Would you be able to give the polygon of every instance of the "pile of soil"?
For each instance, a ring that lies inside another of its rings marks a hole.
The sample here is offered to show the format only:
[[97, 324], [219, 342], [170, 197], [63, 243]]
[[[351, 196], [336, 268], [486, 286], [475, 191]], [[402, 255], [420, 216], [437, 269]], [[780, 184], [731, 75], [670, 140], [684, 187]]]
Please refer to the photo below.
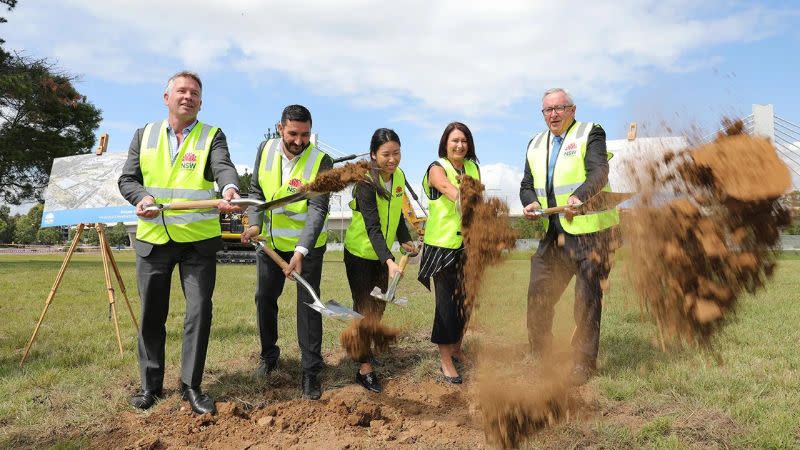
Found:
[[790, 214], [778, 199], [792, 186], [789, 171], [768, 140], [742, 134], [742, 123], [728, 124], [727, 134], [718, 136], [714, 142], [671, 153], [643, 167], [630, 167], [629, 174], [635, 178], [640, 196], [626, 223], [626, 237], [632, 244], [634, 282], [643, 308], [651, 314], [659, 328], [661, 344], [677, 340], [706, 347], [711, 345], [713, 335], [735, 311], [738, 299], [743, 292], [755, 292], [772, 275], [775, 265], [775, 252], [779, 237], [779, 228], [789, 223]]
[[467, 176], [462, 176], [460, 180], [460, 193], [462, 232], [464, 244], [463, 281], [465, 293], [465, 317], [469, 318], [473, 309], [478, 306], [478, 295], [484, 270], [490, 266], [500, 262], [503, 250], [513, 249], [518, 236], [510, 224], [508, 206], [501, 200], [497, 198], [484, 199], [485, 186], [479, 181]]
[[360, 181], [369, 181], [366, 175], [370, 169], [370, 163], [364, 159], [354, 163], [348, 163], [342, 166], [334, 168], [324, 172], [319, 173], [315, 179], [310, 183], [304, 186], [299, 190], [302, 192], [310, 191], [315, 192], [337, 192], [342, 190], [350, 184]]
[[482, 430], [469, 410], [466, 391], [460, 387], [429, 379], [415, 379], [409, 372], [418, 362], [417, 348], [407, 352], [392, 352], [391, 366], [398, 372], [383, 379], [384, 392], [380, 395], [369, 392], [359, 385], [350, 384], [334, 389], [329, 385], [342, 382], [323, 377], [326, 388], [319, 402], [299, 399], [299, 384], [297, 378], [281, 369], [271, 374], [272, 380], [265, 391], [233, 393], [217, 403], [218, 415], [193, 415], [186, 401], [180, 401], [178, 392], [174, 393], [145, 413], [124, 411], [90, 429], [88, 433], [77, 431], [87, 439], [91, 448], [157, 449], [162, 448], [213, 448], [298, 449], [302, 448], [343, 449], [408, 447], [413, 448], [485, 448]]
[[400, 329], [388, 326], [373, 318], [366, 317], [363, 319], [357, 319], [352, 321], [349, 325], [340, 335], [340, 343], [345, 350], [348, 356], [358, 361], [366, 358], [370, 356], [373, 350], [379, 353], [388, 350], [389, 346], [396, 341], [400, 333]]

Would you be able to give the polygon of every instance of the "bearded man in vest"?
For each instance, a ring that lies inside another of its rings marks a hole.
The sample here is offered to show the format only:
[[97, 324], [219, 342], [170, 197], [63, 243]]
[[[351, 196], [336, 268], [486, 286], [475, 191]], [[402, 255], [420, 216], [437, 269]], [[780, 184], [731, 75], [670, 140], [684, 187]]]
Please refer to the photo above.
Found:
[[[141, 301], [141, 327], [138, 338], [138, 350], [142, 389], [131, 398], [131, 404], [138, 409], [149, 409], [163, 393], [166, 329], [172, 273], [177, 264], [186, 303], [182, 344], [181, 393], [196, 414], [216, 413], [214, 401], [200, 389], [207, 351], [212, 315], [212, 301], [216, 272], [216, 252], [222, 247], [219, 212], [233, 212], [240, 209], [226, 202], [238, 197], [238, 174], [230, 158], [225, 136], [219, 128], [197, 121], [197, 115], [201, 107], [202, 84], [197, 74], [183, 70], [170, 78], [163, 98], [168, 110], [168, 119], [148, 124], [135, 132], [118, 184], [121, 195], [135, 207], [138, 218], [136, 238], [133, 243], [137, 257], [137, 285]], [[146, 210], [153, 204], [192, 200], [205, 200], [216, 198], [215, 182], [221, 189], [223, 200], [218, 209], [199, 209], [180, 211]]]
[[600, 323], [603, 291], [600, 283], [608, 277], [613, 227], [620, 221], [615, 209], [570, 217], [564, 214], [542, 218], [541, 208], [569, 205], [578, 206], [601, 191], [609, 191], [608, 178], [609, 167], [604, 130], [598, 124], [575, 121], [576, 106], [566, 89], [556, 88], [545, 91], [542, 102], [542, 113], [548, 129], [537, 134], [529, 141], [520, 193], [520, 197], [526, 217], [533, 220], [545, 220], [546, 233], [532, 259], [528, 296], [527, 326], [532, 354], [545, 357], [551, 349], [554, 307], [572, 278], [576, 276], [574, 314], [576, 328], [572, 338], [573, 366], [569, 376], [570, 382], [575, 385], [584, 384], [595, 371], [599, 344]]
[[[256, 375], [263, 378], [277, 368], [280, 349], [276, 344], [278, 337], [278, 300], [287, 278], [297, 271], [319, 295], [323, 257], [326, 249], [327, 235], [325, 228], [329, 207], [329, 193], [311, 199], [295, 202], [279, 208], [257, 213], [251, 207], [248, 211], [249, 229], [242, 233], [241, 239], [245, 244], [258, 235], [288, 263], [287, 269], [283, 270], [263, 252], [257, 252], [257, 283], [255, 297], [261, 350]], [[312, 119], [308, 109], [300, 105], [290, 105], [283, 110], [278, 129], [281, 138], [268, 139], [259, 145], [250, 188], [250, 198], [271, 201], [296, 193], [300, 188], [314, 180], [318, 174], [334, 167], [332, 158], [310, 142]], [[296, 312], [297, 324], [297, 338], [301, 353], [302, 377], [301, 384], [304, 397], [313, 400], [320, 399], [322, 389], [318, 376], [324, 365], [321, 353], [322, 333], [322, 315], [305, 304], [314, 302], [312, 296], [304, 289], [298, 287]]]

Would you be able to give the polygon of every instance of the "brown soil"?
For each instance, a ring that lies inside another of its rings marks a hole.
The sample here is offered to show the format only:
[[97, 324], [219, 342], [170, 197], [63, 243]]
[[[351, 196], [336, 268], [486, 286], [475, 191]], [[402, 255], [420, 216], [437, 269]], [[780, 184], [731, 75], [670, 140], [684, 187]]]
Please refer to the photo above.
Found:
[[477, 404], [480, 411], [487, 443], [500, 448], [516, 448], [536, 433], [581, 413], [585, 409], [584, 402], [578, 389], [571, 386], [566, 382], [570, 368], [568, 352], [550, 355], [547, 359], [534, 362], [509, 349], [509, 345], [486, 335], [479, 352], [477, 390]]
[[325, 192], [339, 192], [350, 184], [355, 182], [368, 180], [365, 176], [370, 169], [370, 164], [367, 160], [362, 160], [354, 163], [349, 163], [318, 174], [316, 178], [310, 183], [302, 187], [300, 191]]
[[392, 343], [396, 342], [400, 330], [386, 325], [374, 319], [368, 318], [354, 320], [350, 324], [340, 335], [340, 343], [348, 355], [355, 360], [361, 360], [370, 356], [373, 350], [378, 353], [386, 351]]
[[[198, 416], [191, 412], [187, 403], [174, 393], [143, 414], [127, 410], [93, 427], [85, 435], [91, 448], [161, 449], [168, 448], [226, 448], [285, 449], [289, 448], [346, 449], [407, 447], [412, 448], [486, 448], [479, 418], [469, 406], [469, 385], [456, 386], [444, 383], [433, 373], [420, 379], [412, 374], [419, 364], [420, 349], [427, 338], [415, 337], [411, 348], [395, 349], [383, 357], [386, 366], [381, 369], [384, 393], [374, 395], [352, 381], [351, 364], [341, 352], [325, 355], [326, 362], [331, 367], [323, 373], [323, 394], [319, 402], [299, 399], [299, 372], [288, 372], [283, 366], [271, 374], [266, 386], [241, 373], [234, 378], [243, 386], [242, 391], [230, 391], [217, 402], [218, 414]], [[330, 386], [343, 383], [341, 377], [347, 377], [343, 387]], [[254, 385], [262, 384], [260, 389], [253, 389]], [[231, 389], [231, 381], [224, 385]]]
[[490, 266], [500, 262], [503, 250], [514, 248], [517, 235], [510, 225], [509, 217], [509, 208], [504, 202], [496, 198], [485, 199], [483, 193], [485, 189], [484, 185], [471, 177], [463, 176], [460, 180], [460, 187], [462, 234], [464, 245], [464, 257], [463, 274], [465, 294], [465, 316], [469, 318], [472, 310], [478, 306], [478, 295], [484, 270]]
[[650, 312], [659, 328], [662, 345], [667, 341], [678, 340], [708, 347], [713, 335], [735, 311], [738, 297], [744, 292], [753, 292], [763, 285], [774, 269], [779, 227], [788, 224], [789, 214], [778, 200], [791, 186], [790, 172], [767, 140], [741, 134], [742, 123], [726, 123], [728, 134], [718, 136], [714, 142], [678, 152], [668, 152], [662, 159], [643, 167], [631, 167], [629, 172], [650, 175], [638, 179], [639, 203], [631, 211], [625, 227], [626, 237], [631, 243], [635, 286], [641, 297], [643, 308]]
[[[527, 360], [523, 354], [512, 355], [508, 348], [509, 344], [498, 339], [494, 331], [484, 327], [479, 336], [481, 342], [478, 354], [478, 377], [473, 401], [480, 412], [487, 443], [504, 448], [516, 448], [534, 433], [563, 419], [576, 410], [580, 397], [573, 396], [578, 392], [565, 383], [568, 366], [554, 360], [540, 361], [536, 364]], [[517, 235], [509, 225], [507, 204], [495, 198], [485, 199], [483, 195], [484, 187], [480, 182], [468, 177], [462, 177], [460, 187], [461, 208], [465, 258], [463, 273], [466, 298], [465, 305], [467, 317], [478, 307], [496, 308], [506, 300], [480, 292], [485, 269], [500, 262], [504, 250], [513, 248]]]

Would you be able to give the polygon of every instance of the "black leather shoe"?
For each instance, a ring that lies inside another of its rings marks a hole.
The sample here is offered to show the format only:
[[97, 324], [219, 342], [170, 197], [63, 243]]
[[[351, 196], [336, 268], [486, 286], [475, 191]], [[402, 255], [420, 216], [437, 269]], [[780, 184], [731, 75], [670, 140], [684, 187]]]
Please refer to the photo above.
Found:
[[370, 357], [370, 364], [373, 366], [378, 367], [382, 367], [384, 366], [384, 362], [381, 360], [373, 356], [374, 357]]
[[445, 381], [446, 381], [451, 384], [462, 384], [463, 380], [461, 376], [459, 375], [452, 377], [446, 375], [443, 368], [441, 367], [440, 366], [440, 370]]
[[381, 393], [383, 389], [378, 378], [377, 374], [373, 371], [366, 374], [361, 374], [360, 371], [356, 371], [356, 381], [365, 388], [370, 391], [377, 393]]
[[569, 375], [569, 381], [571, 385], [575, 386], [579, 386], [584, 384], [592, 377], [593, 371], [588, 365], [581, 363], [576, 363], [573, 367]]
[[320, 399], [322, 390], [321, 385], [318, 378], [316, 374], [311, 374], [303, 373], [302, 380], [303, 398], [314, 400]]
[[182, 384], [181, 391], [182, 389], [182, 396], [183, 400], [187, 400], [190, 404], [193, 411], [198, 414], [204, 414], [209, 413], [213, 415], [217, 413], [214, 400], [210, 396], [203, 394], [200, 388], [191, 388], [185, 384]]
[[156, 401], [157, 400], [162, 398], [162, 390], [158, 389], [159, 390], [141, 390], [132, 396], [130, 400], [130, 404], [137, 409], [146, 410], [153, 406]]
[[261, 358], [259, 364], [254, 372], [257, 377], [266, 377], [277, 368], [277, 360], [270, 361], [262, 359]]

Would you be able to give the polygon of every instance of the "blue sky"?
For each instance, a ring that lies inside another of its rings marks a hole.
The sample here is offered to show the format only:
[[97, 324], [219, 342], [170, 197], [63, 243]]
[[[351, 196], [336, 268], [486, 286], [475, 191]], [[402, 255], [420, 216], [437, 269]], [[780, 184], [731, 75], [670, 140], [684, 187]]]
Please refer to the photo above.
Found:
[[442, 128], [451, 120], [463, 121], [472, 128], [488, 187], [514, 203], [528, 137], [544, 127], [539, 111], [541, 91], [557, 85], [571, 90], [578, 106], [577, 118], [602, 123], [610, 139], [624, 138], [629, 121], [637, 121], [645, 134], [661, 135], [665, 124], [677, 135], [694, 125], [713, 132], [722, 117], [748, 115], [753, 103], [772, 103], [780, 116], [800, 123], [800, 94], [797, 88], [800, 5], [794, 2], [696, 2], [680, 0], [574, 2], [569, 7], [526, 0], [491, 2], [435, 1], [376, 2], [364, 0], [274, 2], [262, 1], [129, 1], [21, 0], [0, 30], [8, 48], [53, 61], [62, 69], [80, 76], [77, 88], [103, 111], [104, 120], [97, 133], [109, 132], [111, 151], [126, 150], [135, 128], [166, 116], [161, 97], [166, 78], [184, 67], [199, 72], [205, 82], [201, 120], [220, 126], [227, 133], [233, 161], [241, 168], [253, 166], [256, 147], [288, 103], [308, 105], [314, 118], [314, 129], [323, 141], [347, 153], [366, 151], [372, 131], [381, 126], [395, 129], [402, 139], [403, 167], [412, 180], [418, 180], [435, 155]]

